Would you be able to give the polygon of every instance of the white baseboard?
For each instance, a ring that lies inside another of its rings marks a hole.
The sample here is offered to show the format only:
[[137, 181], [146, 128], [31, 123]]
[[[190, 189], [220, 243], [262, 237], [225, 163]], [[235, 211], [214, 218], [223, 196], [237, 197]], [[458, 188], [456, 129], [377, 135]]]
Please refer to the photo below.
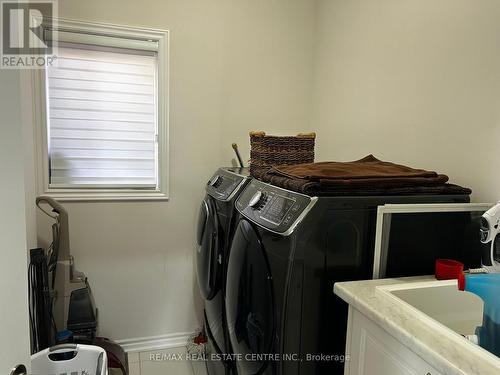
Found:
[[173, 348], [186, 346], [190, 337], [193, 335], [193, 332], [180, 332], [182, 333], [177, 333], [155, 336], [117, 340], [117, 341], [127, 353], [132, 352], [137, 352], [157, 350]]

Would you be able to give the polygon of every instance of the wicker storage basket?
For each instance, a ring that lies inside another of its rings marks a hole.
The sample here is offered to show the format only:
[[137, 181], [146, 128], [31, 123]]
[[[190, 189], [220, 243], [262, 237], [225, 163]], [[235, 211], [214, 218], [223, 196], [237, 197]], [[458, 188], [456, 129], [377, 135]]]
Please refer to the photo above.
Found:
[[289, 165], [314, 162], [315, 133], [301, 133], [296, 136], [272, 136], [268, 135], [264, 132], [250, 132], [250, 143], [251, 147], [250, 154], [250, 173], [255, 176], [257, 173], [276, 165]]

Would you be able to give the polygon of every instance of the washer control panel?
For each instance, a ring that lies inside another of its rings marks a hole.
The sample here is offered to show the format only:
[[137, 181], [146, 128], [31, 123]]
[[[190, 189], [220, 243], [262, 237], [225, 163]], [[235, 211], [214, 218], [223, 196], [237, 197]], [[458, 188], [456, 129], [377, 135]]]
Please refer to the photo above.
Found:
[[206, 185], [206, 189], [207, 193], [213, 197], [218, 200], [226, 201], [231, 199], [237, 191], [243, 187], [243, 183], [248, 177], [232, 172], [226, 169], [220, 168], [210, 179]]
[[252, 221], [271, 230], [280, 234], [290, 234], [298, 223], [306, 209], [310, 208], [314, 201], [311, 197], [276, 187], [257, 180], [252, 180], [241, 194], [236, 201], [236, 207], [239, 212]]

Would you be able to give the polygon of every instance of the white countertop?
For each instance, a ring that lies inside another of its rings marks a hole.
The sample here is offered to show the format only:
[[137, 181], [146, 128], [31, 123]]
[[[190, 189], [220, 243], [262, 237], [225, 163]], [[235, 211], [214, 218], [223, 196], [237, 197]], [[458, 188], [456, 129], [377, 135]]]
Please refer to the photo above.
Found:
[[435, 281], [434, 277], [426, 276], [406, 278], [343, 282], [335, 283], [334, 292], [341, 298], [364, 315], [373, 321], [403, 344], [443, 374], [450, 375], [500, 375], [500, 359], [493, 355], [481, 349], [485, 353], [478, 358], [477, 351], [474, 345], [450, 330], [449, 334], [437, 334], [435, 326], [421, 319], [417, 313], [403, 304], [395, 301], [377, 290], [376, 286], [431, 281]]

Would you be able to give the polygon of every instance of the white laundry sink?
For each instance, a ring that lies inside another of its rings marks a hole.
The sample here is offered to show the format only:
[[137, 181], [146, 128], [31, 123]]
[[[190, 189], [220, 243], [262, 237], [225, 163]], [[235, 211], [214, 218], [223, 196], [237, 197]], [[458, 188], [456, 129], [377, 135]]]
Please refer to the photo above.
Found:
[[431, 281], [401, 284], [377, 286], [378, 290], [399, 302], [403, 303], [414, 309], [421, 315], [421, 319], [431, 319], [461, 335], [471, 335], [475, 333], [476, 327], [482, 325], [483, 307], [483, 301], [477, 296], [471, 293], [457, 290], [457, 280], [447, 280], [445, 281]]

